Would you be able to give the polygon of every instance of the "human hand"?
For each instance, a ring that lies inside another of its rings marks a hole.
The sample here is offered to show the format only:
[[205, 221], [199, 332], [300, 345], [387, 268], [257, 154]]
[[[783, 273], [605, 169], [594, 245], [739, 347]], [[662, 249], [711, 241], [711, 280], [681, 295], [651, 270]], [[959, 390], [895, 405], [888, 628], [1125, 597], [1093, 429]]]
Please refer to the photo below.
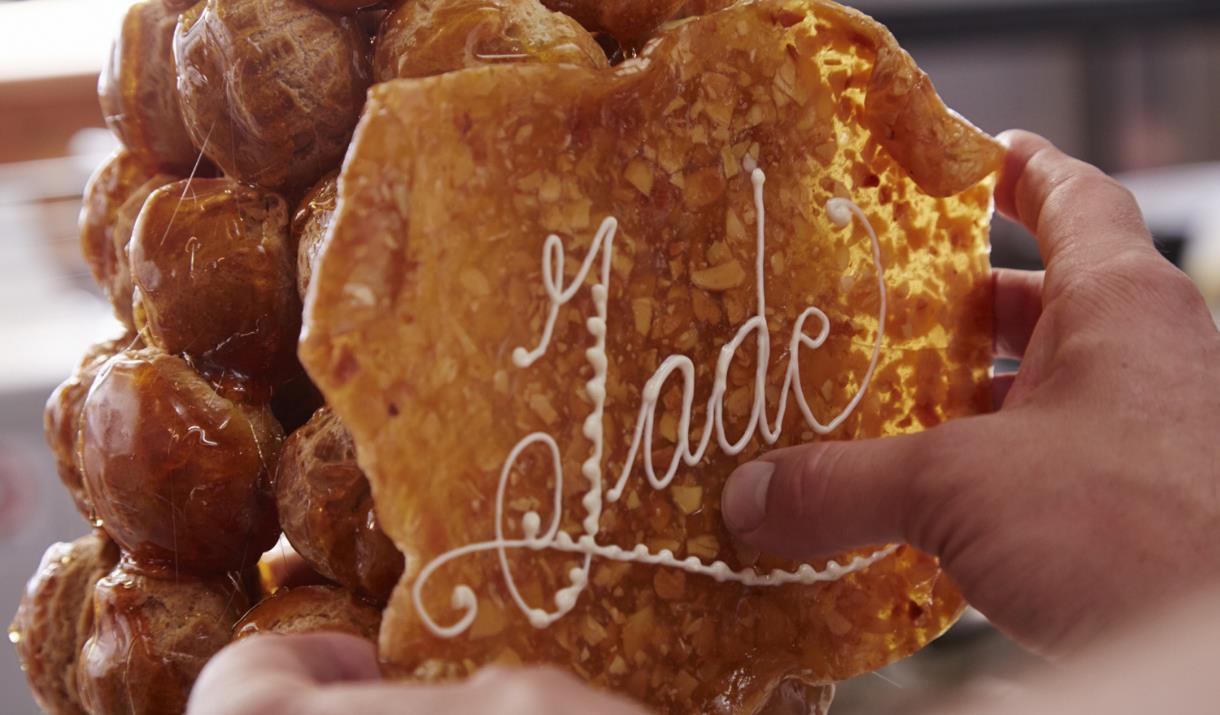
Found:
[[920, 434], [860, 442], [824, 442], [773, 452], [735, 470], [724, 489], [723, 514], [736, 536], [768, 552], [802, 559], [878, 542], [904, 541], [939, 557], [968, 600], [1002, 629], [1035, 651], [1054, 656], [1071, 652], [1141, 611], [1220, 577], [1220, 416], [1220, 336], [1197, 288], [1157, 253], [1132, 195], [1098, 170], [1063, 154], [1044, 139], [1021, 131], [1003, 136], [1010, 148], [996, 198], [1000, 209], [1036, 234], [1047, 272], [995, 271], [996, 347], [999, 354], [1022, 359], [1019, 373], [996, 378], [998, 413], [952, 422]]
[[188, 715], [329, 715], [355, 713], [362, 715], [430, 715], [495, 713], [499, 715], [557, 715], [578, 712], [594, 715], [644, 715], [637, 707], [605, 693], [588, 688], [569, 675], [550, 669], [484, 669], [465, 682], [448, 685], [423, 685], [381, 682], [374, 646], [361, 638], [339, 634], [283, 635], [252, 636], [227, 647], [206, 666], [194, 688], [187, 711]]

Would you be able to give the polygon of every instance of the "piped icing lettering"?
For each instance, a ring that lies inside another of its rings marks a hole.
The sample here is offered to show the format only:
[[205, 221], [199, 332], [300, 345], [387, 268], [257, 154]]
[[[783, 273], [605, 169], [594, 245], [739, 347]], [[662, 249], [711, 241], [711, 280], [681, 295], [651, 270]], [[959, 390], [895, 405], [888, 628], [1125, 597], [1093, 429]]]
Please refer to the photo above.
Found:
[[[669, 355], [644, 385], [632, 440], [622, 470], [608, 489], [604, 485], [606, 379], [609, 367], [606, 346], [611, 265], [618, 222], [609, 216], [601, 224], [582, 263], [569, 283], [565, 283], [565, 249], [557, 234], [546, 237], [542, 258], [542, 282], [550, 304], [538, 344], [532, 349], [517, 347], [511, 356], [517, 369], [528, 369], [548, 351], [559, 312], [584, 287], [596, 265], [599, 274], [590, 291], [595, 312], [584, 323], [594, 341], [585, 354], [594, 374], [585, 386], [593, 406], [581, 429], [593, 448], [580, 470], [589, 487], [583, 498], [583, 534], [574, 536], [560, 530], [565, 478], [559, 446], [550, 434], [536, 431], [515, 444], [502, 466], [495, 502], [495, 539], [454, 548], [423, 566], [413, 585], [412, 598], [422, 622], [436, 637], [456, 637], [469, 628], [477, 615], [478, 598], [468, 585], [459, 585], [452, 591], [451, 606], [463, 614], [457, 622], [446, 627], [436, 622], [423, 604], [422, 592], [433, 574], [445, 564], [471, 554], [493, 551], [497, 554], [505, 584], [516, 605], [534, 627], [545, 628], [571, 612], [588, 583], [593, 559], [656, 565], [725, 581], [760, 587], [833, 581], [861, 570], [894, 553], [894, 545], [840, 564], [832, 560], [822, 570], [805, 563], [796, 569], [759, 573], [751, 568], [735, 570], [722, 561], [707, 563], [693, 556], [681, 560], [666, 548], [654, 553], [643, 543], [629, 548], [597, 542], [603, 502], [617, 503], [640, 460], [650, 487], [659, 490], [669, 487], [682, 465], [693, 466], [705, 459], [714, 433], [717, 445], [725, 455], [739, 455], [758, 434], [768, 446], [779, 440], [790, 394], [810, 429], [821, 435], [831, 434], [857, 408], [871, 382], [879, 360], [887, 311], [887, 294], [878, 236], [861, 209], [848, 199], [832, 198], [825, 207], [830, 221], [842, 229], [857, 219], [870, 236], [880, 301], [877, 335], [868, 367], [852, 400], [826, 424], [817, 419], [808, 405], [800, 378], [799, 349], [818, 350], [830, 335], [830, 320], [822, 310], [809, 306], [796, 318], [789, 342], [788, 364], [773, 423], [768, 421], [765, 388], [771, 348], [770, 330], [766, 320], [764, 171], [751, 167], [756, 218], [756, 311], [720, 350], [698, 442], [691, 444], [696, 372], [694, 363], [685, 355]], [[548, 450], [555, 483], [551, 517], [544, 531], [542, 515], [533, 510], [521, 517], [522, 538], [505, 537], [505, 501], [510, 477], [520, 455], [537, 444]], [[584, 559], [569, 571], [569, 585], [556, 591], [553, 611], [529, 605], [521, 595], [506, 554], [515, 549], [569, 553]], [[758, 353], [754, 382], [754, 399], [747, 426], [735, 441], [727, 434], [723, 411], [728, 372], [736, 353], [753, 333]], [[658, 402], [664, 386], [676, 372], [682, 379], [682, 408], [678, 426], [678, 444], [663, 474], [657, 475], [651, 451]], [[812, 318], [819, 324], [817, 337], [807, 336], [804, 325]]]

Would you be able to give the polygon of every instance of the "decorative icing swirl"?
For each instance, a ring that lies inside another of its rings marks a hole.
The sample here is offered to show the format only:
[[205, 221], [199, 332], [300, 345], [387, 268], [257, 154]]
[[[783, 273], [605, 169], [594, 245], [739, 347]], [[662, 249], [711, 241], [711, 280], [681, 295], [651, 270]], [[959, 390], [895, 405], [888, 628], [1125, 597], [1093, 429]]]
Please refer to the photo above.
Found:
[[[550, 434], [536, 431], [518, 442], [503, 464], [496, 496], [494, 540], [469, 544], [442, 554], [423, 567], [415, 581], [412, 594], [416, 609], [424, 625], [437, 637], [455, 637], [469, 628], [477, 614], [477, 597], [467, 585], [457, 585], [452, 594], [452, 606], [464, 615], [452, 626], [439, 626], [422, 603], [423, 588], [437, 569], [454, 560], [477, 552], [496, 551], [509, 595], [534, 627], [548, 627], [571, 611], [588, 583], [593, 558], [658, 565], [750, 586], [764, 586], [831, 581], [863, 569], [895, 552], [894, 545], [841, 565], [832, 560], [820, 571], [807, 564], [792, 571], [777, 569], [763, 575], [749, 568], [734, 571], [723, 561], [705, 563], [695, 556], [679, 560], [667, 548], [654, 553], [641, 543], [629, 549], [597, 543], [603, 501], [604, 418], [608, 364], [606, 348], [607, 307], [613, 246], [619, 224], [613, 216], [603, 220], [583, 261], [570, 283], [564, 283], [565, 250], [558, 235], [547, 236], [542, 255], [542, 279], [550, 306], [538, 345], [532, 351], [520, 346], [512, 352], [515, 366], [526, 370], [547, 352], [560, 309], [574, 298], [601, 257], [598, 281], [590, 289], [596, 313], [585, 321], [594, 343], [585, 353], [594, 375], [585, 385], [594, 407], [583, 423], [583, 434], [593, 446], [580, 471], [590, 486], [581, 502], [586, 510], [583, 535], [576, 538], [560, 530], [565, 478], [558, 444]], [[714, 431], [719, 448], [727, 455], [739, 455], [758, 432], [769, 446], [780, 438], [790, 392], [810, 429], [823, 436], [837, 429], [859, 404], [873, 377], [879, 359], [887, 311], [887, 297], [878, 236], [859, 207], [848, 199], [834, 198], [825, 205], [829, 219], [842, 229], [855, 218], [865, 227], [871, 240], [880, 300], [877, 336], [867, 370], [855, 395], [838, 415], [823, 425], [812, 413], [804, 394], [799, 363], [800, 348], [819, 349], [830, 334], [830, 319], [817, 307], [806, 308], [795, 321], [790, 339], [788, 364], [773, 425], [767, 420], [765, 388], [771, 348], [770, 331], [766, 320], [764, 171], [755, 167], [751, 173], [756, 211], [756, 312], [721, 349], [700, 440], [692, 449], [691, 432], [695, 386], [695, 365], [687, 355], [669, 355], [645, 384], [633, 437], [621, 474], [604, 495], [612, 504], [620, 499], [642, 448], [653, 443], [657, 406], [663, 388], [674, 372], [682, 376], [682, 409], [678, 427], [678, 445], [663, 475], [657, 476], [650, 449], [643, 449], [644, 470], [649, 484], [658, 491], [670, 485], [681, 465], [693, 466], [704, 460]], [[505, 502], [510, 475], [521, 453], [539, 443], [549, 451], [555, 483], [551, 519], [544, 532], [538, 512], [526, 512], [521, 519], [522, 539], [505, 538]], [[553, 612], [530, 606], [521, 595], [506, 555], [509, 549], [547, 550], [585, 556], [582, 564], [569, 571], [569, 585], [556, 592]], [[729, 369], [737, 351], [754, 332], [758, 353], [754, 382], [754, 399], [746, 429], [734, 442], [726, 433], [723, 410]], [[817, 337], [806, 336], [803, 326], [813, 316], [821, 323]]]

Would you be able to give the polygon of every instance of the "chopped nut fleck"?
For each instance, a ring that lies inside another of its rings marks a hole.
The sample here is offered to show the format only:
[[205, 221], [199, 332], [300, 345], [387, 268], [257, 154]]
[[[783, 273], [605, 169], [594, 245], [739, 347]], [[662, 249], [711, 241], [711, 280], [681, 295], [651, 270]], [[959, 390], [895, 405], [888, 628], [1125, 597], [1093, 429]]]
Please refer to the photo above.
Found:
[[642, 194], [647, 197], [651, 194], [654, 180], [654, 171], [652, 167], [649, 163], [642, 159], [637, 158], [629, 163], [624, 172], [624, 178]]
[[637, 298], [632, 301], [632, 306], [635, 329], [642, 335], [647, 335], [651, 327], [653, 310], [653, 303], [652, 299], [646, 298]]
[[674, 501], [682, 512], [689, 515], [702, 508], [703, 491], [703, 487], [698, 485], [688, 486], [677, 485], [671, 487], [671, 493]]
[[744, 284], [746, 277], [746, 272], [739, 261], [733, 259], [709, 268], [696, 271], [691, 275], [692, 282], [698, 287], [708, 291], [718, 292], [737, 288]]

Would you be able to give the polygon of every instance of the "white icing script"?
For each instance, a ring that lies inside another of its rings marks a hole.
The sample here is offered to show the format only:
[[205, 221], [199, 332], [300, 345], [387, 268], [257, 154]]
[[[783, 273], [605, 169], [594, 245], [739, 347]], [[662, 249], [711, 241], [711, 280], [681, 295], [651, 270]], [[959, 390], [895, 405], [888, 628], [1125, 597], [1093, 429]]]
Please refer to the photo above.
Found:
[[[894, 545], [843, 564], [831, 560], [821, 571], [806, 563], [793, 571], [779, 569], [764, 574], [751, 569], [733, 570], [723, 561], [705, 562], [694, 556], [678, 560], [667, 548], [654, 553], [642, 543], [631, 548], [597, 543], [603, 505], [604, 418], [608, 354], [606, 353], [607, 307], [613, 245], [619, 224], [613, 216], [601, 223], [583, 262], [569, 284], [564, 282], [565, 253], [562, 240], [556, 235], [547, 236], [542, 257], [542, 282], [549, 298], [549, 312], [537, 348], [518, 347], [513, 353], [513, 362], [521, 370], [530, 367], [547, 352], [560, 309], [584, 286], [597, 258], [601, 256], [599, 281], [590, 288], [596, 314], [585, 321], [594, 344], [585, 352], [594, 376], [585, 385], [594, 407], [583, 424], [583, 434], [593, 444], [580, 472], [590, 485], [582, 501], [586, 514], [582, 536], [560, 532], [565, 476], [559, 446], [551, 435], [540, 431], [524, 438], [510, 452], [502, 468], [495, 502], [495, 540], [469, 544], [440, 555], [421, 570], [413, 586], [413, 602], [425, 626], [438, 637], [454, 637], [466, 631], [477, 617], [477, 597], [466, 584], [452, 590], [452, 607], [464, 614], [451, 626], [438, 625], [423, 604], [423, 588], [435, 571], [451, 561], [474, 553], [496, 551], [509, 594], [533, 626], [544, 629], [573, 610], [582, 591], [587, 587], [593, 558], [677, 568], [721, 582], [730, 581], [757, 587], [832, 581], [868, 567], [893, 553]], [[810, 411], [801, 381], [799, 353], [801, 347], [819, 349], [829, 336], [830, 322], [823, 310], [805, 308], [791, 329], [788, 364], [773, 425], [767, 421], [765, 389], [771, 349], [766, 314], [764, 172], [756, 168], [752, 172], [756, 212], [756, 312], [721, 349], [699, 444], [691, 446], [691, 421], [695, 393], [695, 364], [685, 355], [669, 355], [643, 387], [641, 405], [622, 473], [604, 495], [612, 503], [620, 499], [641, 450], [648, 483], [656, 490], [667, 488], [682, 465], [694, 466], [706, 456], [714, 432], [719, 447], [727, 456], [741, 453], [757, 432], [769, 446], [778, 440], [791, 393], [808, 426], [818, 434], [832, 433], [857, 408], [877, 368], [888, 304], [878, 236], [857, 204], [842, 198], [831, 199], [825, 206], [829, 219], [840, 229], [849, 225], [854, 215], [870, 236], [880, 301], [877, 335], [868, 368], [855, 395], [838, 415], [824, 425]], [[544, 532], [541, 517], [535, 510], [521, 516], [522, 539], [505, 538], [505, 497], [514, 465], [525, 450], [543, 444], [550, 454], [555, 483], [552, 516]], [[569, 570], [569, 585], [557, 591], [554, 610], [532, 607], [522, 598], [506, 555], [509, 549], [550, 550], [584, 557], [582, 564]], [[723, 411], [728, 372], [736, 353], [753, 332], [759, 356], [754, 379], [754, 400], [746, 430], [733, 442], [726, 433]], [[682, 411], [678, 426], [678, 446], [663, 475], [656, 475], [651, 451], [658, 400], [667, 381], [675, 372], [682, 376]], [[821, 327], [813, 339], [803, 332], [807, 319], [816, 318]]]

